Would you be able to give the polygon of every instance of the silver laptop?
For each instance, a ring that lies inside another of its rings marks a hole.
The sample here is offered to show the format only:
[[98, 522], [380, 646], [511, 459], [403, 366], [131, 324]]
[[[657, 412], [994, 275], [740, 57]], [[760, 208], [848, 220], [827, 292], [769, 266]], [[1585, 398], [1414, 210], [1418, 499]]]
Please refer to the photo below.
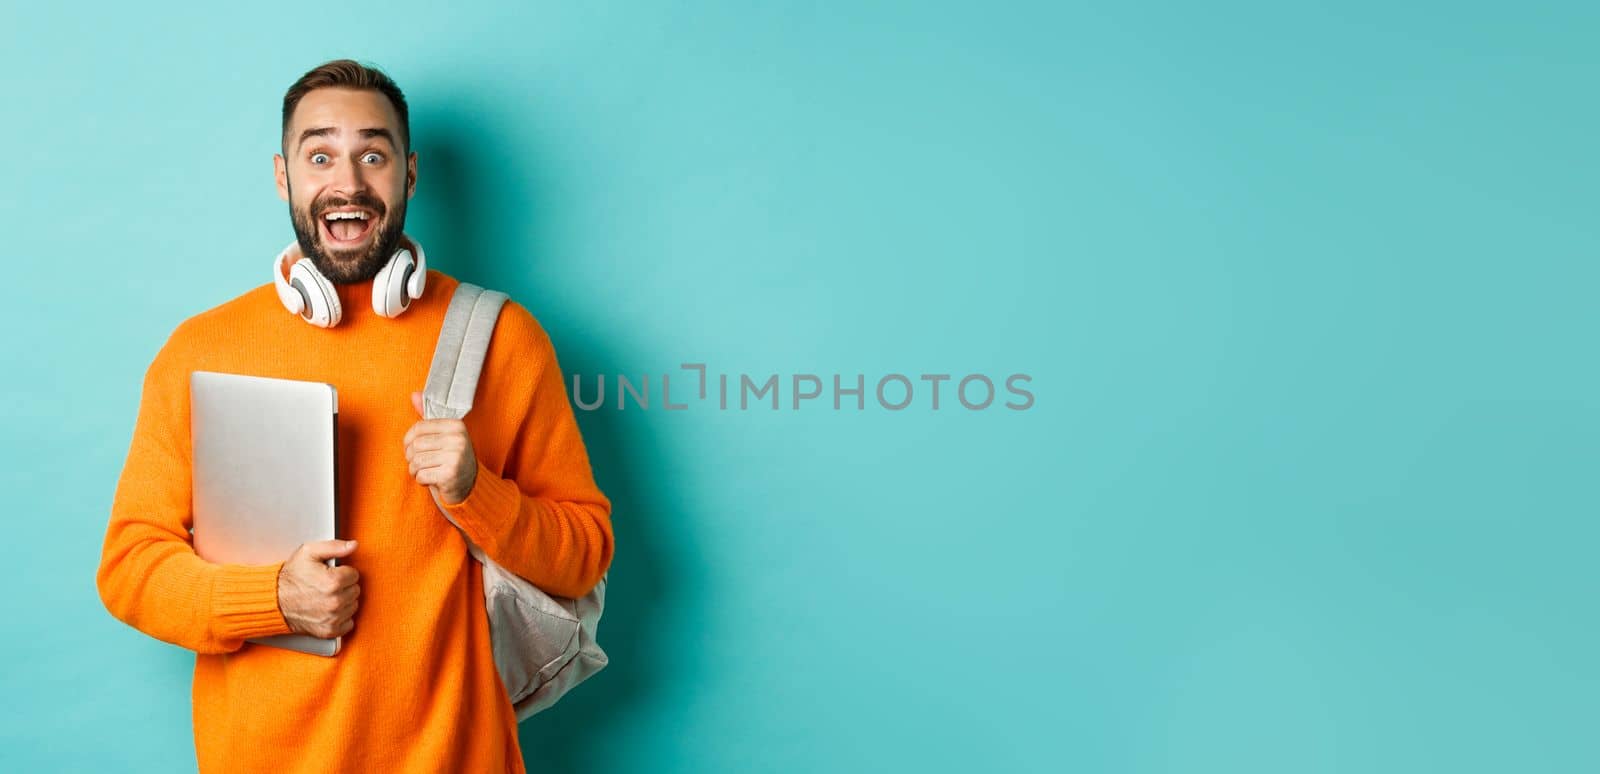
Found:
[[[332, 384], [193, 370], [190, 378], [194, 525], [193, 542], [196, 553], [208, 562], [255, 565], [284, 561], [301, 543], [339, 538], [342, 529], [337, 506], [337, 395]], [[299, 634], [287, 634], [251, 639], [247, 641], [331, 657], [339, 651], [342, 638], [325, 639]]]

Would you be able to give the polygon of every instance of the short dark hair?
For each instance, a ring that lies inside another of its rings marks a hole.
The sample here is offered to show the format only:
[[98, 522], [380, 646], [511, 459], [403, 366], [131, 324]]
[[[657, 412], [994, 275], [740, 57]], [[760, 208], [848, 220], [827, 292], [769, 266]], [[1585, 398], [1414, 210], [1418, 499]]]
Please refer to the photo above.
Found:
[[322, 64], [304, 74], [285, 93], [282, 109], [281, 145], [286, 152], [288, 141], [287, 134], [292, 116], [298, 104], [305, 95], [315, 89], [334, 87], [376, 91], [388, 98], [398, 117], [402, 152], [409, 152], [410, 144], [408, 107], [403, 93], [390, 77], [377, 68], [348, 59], [338, 59]]

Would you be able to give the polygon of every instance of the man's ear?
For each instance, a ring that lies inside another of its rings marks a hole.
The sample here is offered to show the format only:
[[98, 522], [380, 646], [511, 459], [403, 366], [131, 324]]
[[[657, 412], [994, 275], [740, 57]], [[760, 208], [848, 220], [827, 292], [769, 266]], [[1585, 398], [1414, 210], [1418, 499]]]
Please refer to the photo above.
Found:
[[274, 170], [276, 185], [279, 197], [285, 201], [289, 201], [289, 195], [286, 172], [286, 162], [281, 154], [274, 154]]
[[411, 199], [414, 195], [417, 179], [417, 153], [413, 151], [408, 154], [407, 161], [407, 180], [406, 199]]

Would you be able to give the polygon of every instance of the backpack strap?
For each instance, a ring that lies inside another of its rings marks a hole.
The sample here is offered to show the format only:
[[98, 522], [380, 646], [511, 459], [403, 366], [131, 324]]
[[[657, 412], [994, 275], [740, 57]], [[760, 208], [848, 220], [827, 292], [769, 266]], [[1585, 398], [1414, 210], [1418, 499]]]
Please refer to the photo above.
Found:
[[[470, 555], [482, 565], [484, 594], [496, 667], [519, 722], [552, 705], [568, 691], [607, 664], [607, 657], [594, 638], [603, 609], [608, 573], [585, 598], [560, 601], [488, 558], [449, 514], [436, 495], [432, 495], [439, 511], [460, 531]], [[462, 282], [455, 289], [446, 312], [423, 395], [425, 418], [461, 419], [470, 411], [490, 338], [507, 295]], [[527, 685], [512, 685], [531, 676], [535, 680]], [[521, 675], [508, 683], [508, 675]]]
[[[486, 290], [470, 283], [460, 282], [453, 293], [440, 332], [423, 395], [424, 418], [460, 419], [470, 411], [483, 363], [498, 315], [508, 296], [502, 292]], [[462, 530], [462, 535], [472, 556], [485, 564], [489, 560]], [[436, 496], [432, 495], [441, 514], [459, 529]]]
[[454, 291], [443, 322], [423, 394], [424, 418], [461, 419], [471, 410], [482, 366], [498, 315], [509, 296], [462, 281]]

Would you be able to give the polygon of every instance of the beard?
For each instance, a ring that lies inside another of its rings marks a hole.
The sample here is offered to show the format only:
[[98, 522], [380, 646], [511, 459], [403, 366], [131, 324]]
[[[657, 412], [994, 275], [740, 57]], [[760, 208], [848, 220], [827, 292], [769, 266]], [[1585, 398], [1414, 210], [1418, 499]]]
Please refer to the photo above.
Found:
[[[290, 192], [291, 221], [302, 253], [331, 283], [348, 284], [370, 281], [387, 263], [399, 246], [403, 235], [405, 203], [403, 197], [392, 212], [381, 200], [365, 193], [349, 198], [327, 196], [312, 202], [308, 208], [302, 209], [294, 206], [291, 187]], [[346, 206], [357, 206], [372, 210], [377, 220], [374, 236], [364, 248], [336, 249], [326, 245], [321, 221], [328, 210]]]

